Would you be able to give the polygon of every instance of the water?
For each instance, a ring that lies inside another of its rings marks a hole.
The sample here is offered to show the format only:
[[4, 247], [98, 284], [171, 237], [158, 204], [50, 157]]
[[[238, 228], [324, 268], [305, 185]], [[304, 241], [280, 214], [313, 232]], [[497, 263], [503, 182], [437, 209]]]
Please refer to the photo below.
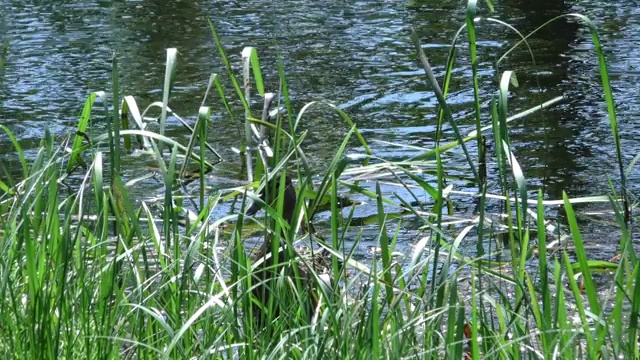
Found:
[[[0, 82], [0, 122], [12, 129], [31, 157], [47, 127], [61, 139], [73, 133], [85, 98], [92, 91], [111, 89], [111, 55], [116, 51], [121, 77], [122, 94], [135, 96], [141, 107], [161, 98], [166, 47], [177, 47], [180, 55], [170, 107], [193, 122], [211, 72], [226, 76], [206, 21], [210, 18], [216, 26], [239, 77], [239, 53], [245, 45], [257, 47], [268, 91], [278, 91], [277, 56], [282, 56], [296, 110], [311, 100], [328, 100], [350, 113], [369, 142], [377, 139], [430, 148], [434, 138], [436, 102], [421, 72], [408, 34], [411, 27], [418, 32], [437, 76], [442, 76], [451, 40], [466, 15], [459, 1], [442, 1], [435, 5], [425, 1], [319, 1], [111, 1], [31, 1], [5, 0], [0, 15], [0, 37], [9, 44], [9, 57]], [[522, 48], [501, 65], [500, 70], [515, 70], [521, 87], [512, 89], [510, 104], [514, 114], [562, 94], [567, 98], [561, 104], [515, 123], [510, 130], [515, 146], [514, 150], [533, 189], [543, 185], [546, 199], [561, 199], [562, 189], [575, 196], [607, 193], [607, 178], [616, 176], [615, 154], [593, 47], [588, 31], [573, 20], [560, 20], [529, 40], [536, 58], [535, 66]], [[623, 148], [627, 164], [640, 149], [639, 98], [637, 83], [640, 76], [640, 61], [636, 55], [640, 34], [640, 12], [633, 1], [611, 3], [604, 1], [554, 1], [532, 2], [523, 0], [501, 3], [494, 15], [526, 34], [549, 19], [563, 13], [580, 12], [596, 20], [609, 64], [618, 110]], [[331, 112], [315, 112], [304, 118], [304, 129], [310, 129], [304, 148], [314, 169], [320, 173], [349, 128]], [[485, 110], [499, 76], [492, 65], [519, 37], [503, 26], [482, 22], [478, 25], [482, 103]], [[473, 131], [471, 75], [467, 52], [461, 44], [449, 99], [464, 134]], [[218, 98], [211, 97], [208, 103], [215, 113], [209, 140], [233, 164], [236, 160], [229, 148], [239, 145], [240, 124], [229, 119]], [[6, 135], [0, 134], [1, 165], [11, 172], [17, 158]], [[397, 160], [414, 154], [405, 150], [373, 142], [375, 155]], [[169, 136], [186, 143], [188, 135], [175, 119], [169, 119]], [[466, 168], [464, 157], [452, 154], [449, 166], [459, 170]], [[94, 124], [97, 132], [104, 128], [104, 118], [98, 106]], [[634, 169], [630, 174], [630, 190], [634, 193], [640, 172]], [[141, 161], [130, 157], [126, 165], [133, 174]], [[226, 175], [232, 165], [215, 170]], [[490, 16], [482, 3], [480, 16]]]

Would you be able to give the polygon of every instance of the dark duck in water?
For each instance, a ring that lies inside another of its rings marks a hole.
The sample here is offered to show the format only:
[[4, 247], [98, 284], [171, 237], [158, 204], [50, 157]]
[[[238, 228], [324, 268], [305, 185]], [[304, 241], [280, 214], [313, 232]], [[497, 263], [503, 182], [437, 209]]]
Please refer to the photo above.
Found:
[[[321, 274], [326, 268], [327, 262], [327, 253], [322, 250], [311, 255], [299, 253], [294, 249], [288, 247], [294, 241], [287, 241], [288, 234], [292, 239], [295, 234], [294, 224], [297, 199], [296, 191], [289, 176], [283, 179], [278, 176], [266, 184], [260, 195], [261, 201], [255, 201], [245, 213], [250, 216], [255, 215], [265, 204], [271, 208], [266, 215], [273, 214], [272, 209], [278, 209], [278, 195], [283, 194], [281, 216], [285, 224], [280, 223], [281, 233], [267, 232], [263, 243], [260, 247], [251, 257], [253, 265], [252, 292], [254, 298], [253, 307], [253, 316], [262, 327], [270, 320], [296, 310], [291, 304], [291, 299], [296, 299], [302, 303], [306, 318], [310, 318], [318, 304], [317, 284], [328, 286], [329, 280], [326, 274]], [[268, 221], [268, 228], [275, 229], [274, 224], [278, 221], [277, 217], [272, 217], [273, 221]], [[290, 296], [285, 300], [280, 296]], [[285, 282], [280, 282], [281, 279], [290, 280]], [[272, 298], [275, 293], [279, 295]], [[270, 196], [266, 197], [267, 191]]]

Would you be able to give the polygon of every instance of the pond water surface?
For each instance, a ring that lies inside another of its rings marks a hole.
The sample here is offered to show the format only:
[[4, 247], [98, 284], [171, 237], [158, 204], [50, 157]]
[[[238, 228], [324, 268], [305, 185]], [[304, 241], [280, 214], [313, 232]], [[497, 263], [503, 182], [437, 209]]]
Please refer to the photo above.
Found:
[[[26, 149], [35, 149], [47, 128], [61, 139], [74, 132], [84, 100], [91, 91], [111, 89], [111, 52], [118, 54], [122, 94], [135, 96], [141, 107], [161, 99], [166, 48], [176, 47], [179, 52], [175, 89], [169, 104], [179, 114], [193, 122], [211, 73], [225, 74], [206, 19], [212, 19], [233, 65], [239, 70], [239, 56], [243, 46], [257, 47], [268, 91], [278, 91], [277, 56], [282, 57], [296, 111], [311, 100], [328, 100], [351, 115], [368, 141], [383, 140], [424, 147], [433, 145], [437, 104], [418, 64], [408, 30], [416, 28], [438, 77], [442, 76], [453, 35], [464, 22], [465, 10], [458, 1], [356, 1], [151, 1], [39, 1], [5, 0], [0, 15], [0, 40], [9, 44], [9, 56], [4, 70], [0, 75], [0, 123], [11, 128]], [[596, 58], [588, 30], [573, 20], [559, 20], [533, 37], [530, 43], [535, 53], [535, 65], [524, 50], [515, 52], [499, 70], [515, 70], [521, 86], [512, 90], [511, 105], [514, 114], [560, 95], [566, 96], [560, 104], [515, 123], [510, 130], [517, 156], [532, 188], [543, 186], [546, 199], [559, 199], [564, 189], [573, 196], [606, 194], [608, 177], [617, 177], [615, 155]], [[492, 15], [480, 1], [480, 16], [493, 16], [507, 22], [525, 34], [557, 15], [574, 12], [590, 16], [598, 26], [612, 76], [626, 163], [640, 151], [640, 103], [637, 84], [640, 78], [640, 13], [634, 1], [517, 1], [501, 1]], [[501, 26], [482, 21], [478, 26], [483, 107], [485, 111], [500, 74], [494, 68], [495, 61], [519, 39], [515, 33]], [[348, 130], [339, 117], [320, 111], [304, 118], [304, 127], [310, 130], [305, 147], [313, 168], [320, 173]], [[468, 54], [462, 40], [449, 100], [464, 134], [475, 128], [472, 111], [473, 94]], [[218, 98], [209, 98], [215, 119], [209, 132], [212, 145], [231, 161], [216, 171], [228, 177], [236, 161], [230, 147], [239, 145], [241, 125], [229, 119]], [[0, 166], [10, 173], [17, 160], [7, 136], [0, 134]], [[376, 142], [373, 151], [378, 156], [396, 160], [416, 154]], [[186, 143], [188, 134], [174, 118], [169, 121], [169, 135]], [[467, 167], [463, 156], [452, 156], [449, 166], [462, 172]], [[635, 193], [640, 172], [634, 169], [630, 174], [630, 191]], [[126, 166], [135, 173], [135, 157]], [[141, 195], [149, 189], [139, 188]]]

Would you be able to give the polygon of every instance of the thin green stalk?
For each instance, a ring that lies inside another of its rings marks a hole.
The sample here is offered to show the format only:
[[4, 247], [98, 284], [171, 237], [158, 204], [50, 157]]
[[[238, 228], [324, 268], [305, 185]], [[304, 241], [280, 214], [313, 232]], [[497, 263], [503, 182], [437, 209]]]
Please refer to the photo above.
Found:
[[112, 58], [112, 120], [111, 124], [113, 125], [113, 138], [109, 140], [114, 142], [110, 144], [112, 170], [111, 179], [113, 179], [115, 174], [121, 174], [120, 165], [120, 107], [119, 84], [119, 77], [117, 57], [115, 51], [114, 52]]

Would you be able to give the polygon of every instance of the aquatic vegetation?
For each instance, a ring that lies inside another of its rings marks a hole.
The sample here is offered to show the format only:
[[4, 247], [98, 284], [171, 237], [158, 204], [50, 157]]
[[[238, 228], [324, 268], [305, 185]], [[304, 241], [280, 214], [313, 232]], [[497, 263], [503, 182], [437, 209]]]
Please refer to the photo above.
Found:
[[[420, 156], [393, 162], [372, 155], [371, 146], [348, 114], [331, 104], [309, 103], [296, 112], [287, 91], [285, 69], [279, 64], [281, 84], [278, 95], [265, 91], [256, 48], [243, 51], [242, 81], [238, 81], [212, 24], [211, 28], [234, 90], [232, 101], [218, 75], [211, 76], [204, 99], [214, 92], [232, 119], [235, 105], [243, 108], [245, 137], [239, 140], [244, 185], [211, 193], [204, 184], [207, 173], [223, 158], [208, 141], [211, 109], [203, 104], [197, 111], [187, 146], [165, 135], [166, 117], [172, 116], [189, 126], [167, 106], [178, 59], [176, 49], [168, 49], [163, 98], [141, 112], [134, 96], [121, 97], [115, 80], [111, 108], [103, 91], [88, 96], [78, 122], [78, 130], [66, 144], [58, 144], [49, 133], [34, 159], [28, 162], [9, 128], [0, 127], [11, 138], [21, 163], [20, 182], [0, 182], [0, 353], [3, 358], [29, 357], [46, 358], [392, 358], [638, 358], [638, 321], [640, 310], [640, 272], [630, 226], [630, 211], [612, 93], [595, 26], [584, 16], [574, 15], [591, 31], [607, 102], [619, 169], [619, 186], [603, 196], [544, 200], [540, 191], [532, 193], [508, 134], [511, 123], [558, 100], [549, 99], [537, 108], [509, 116], [508, 88], [517, 83], [514, 72], [503, 72], [489, 110], [490, 126], [482, 126], [480, 102], [476, 96], [476, 131], [464, 137], [446, 103], [457, 46], [453, 46], [442, 86], [436, 81], [417, 34], [413, 38], [419, 59], [441, 106], [437, 127], [451, 126], [455, 137], [446, 140], [440, 130], [433, 148], [420, 149]], [[328, 106], [344, 120], [345, 138], [322, 174], [311, 174], [302, 145], [307, 133], [299, 130], [311, 106]], [[586, 202], [610, 204], [619, 236], [618, 258], [608, 261], [590, 259], [573, 205]], [[154, 163], [160, 189], [158, 197], [136, 195], [136, 184], [154, 176], [127, 172], [125, 158]], [[261, 200], [252, 190], [262, 177], [290, 174], [297, 188], [293, 208], [284, 205], [286, 187], [266, 186]], [[324, 286], [324, 278], [307, 259], [292, 253], [302, 240], [311, 250], [326, 254], [334, 288]], [[475, 64], [475, 1], [470, 1], [464, 31], [468, 35], [471, 60]], [[466, 175], [453, 175], [447, 167], [447, 152], [460, 153], [469, 164]], [[488, 193], [487, 159], [494, 160], [501, 194]], [[269, 237], [258, 256], [251, 256], [246, 241], [256, 233]], [[358, 243], [375, 240], [375, 253], [369, 260], [353, 256]], [[264, 100], [261, 118], [253, 117], [252, 87]], [[249, 199], [263, 202], [264, 220], [246, 211]], [[416, 227], [413, 247], [400, 247], [402, 230]], [[106, 133], [96, 134], [90, 122], [98, 115], [108, 119]], [[560, 205], [567, 217], [549, 222], [546, 209]], [[455, 202], [472, 199], [476, 212], [458, 212]], [[297, 264], [290, 269], [305, 270], [304, 281], [277, 263]], [[478, 190], [458, 189], [449, 183], [463, 179]], [[348, 144], [358, 143], [361, 154], [347, 156]], [[489, 213], [487, 203], [500, 204], [501, 213]], [[118, 79], [117, 57], [113, 58], [113, 77]], [[255, 322], [256, 312], [265, 311], [263, 321]], [[355, 215], [362, 208], [367, 208], [367, 216]], [[491, 142], [494, 154], [487, 153], [487, 142]], [[477, 94], [477, 69], [473, 67]]]

